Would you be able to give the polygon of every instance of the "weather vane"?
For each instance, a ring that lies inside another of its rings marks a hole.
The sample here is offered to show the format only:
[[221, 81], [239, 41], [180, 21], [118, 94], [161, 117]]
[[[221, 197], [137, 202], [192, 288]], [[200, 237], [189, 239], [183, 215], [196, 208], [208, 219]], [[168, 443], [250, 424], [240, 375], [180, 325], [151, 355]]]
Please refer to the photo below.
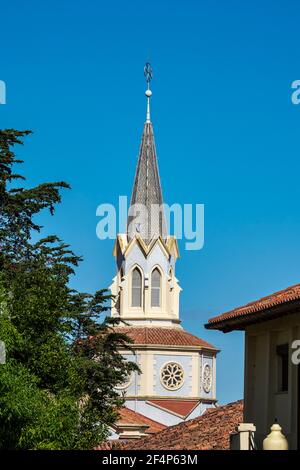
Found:
[[149, 62], [146, 62], [145, 66], [144, 67], [144, 75], [146, 79], [148, 86], [149, 87], [150, 82], [152, 78], [153, 74], [152, 68]]

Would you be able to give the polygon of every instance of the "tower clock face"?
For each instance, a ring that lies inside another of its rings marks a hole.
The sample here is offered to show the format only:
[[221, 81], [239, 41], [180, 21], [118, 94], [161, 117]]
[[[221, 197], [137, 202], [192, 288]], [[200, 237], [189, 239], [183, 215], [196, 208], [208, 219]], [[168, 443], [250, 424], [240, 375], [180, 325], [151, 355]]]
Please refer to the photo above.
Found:
[[203, 369], [203, 388], [206, 393], [209, 393], [211, 389], [212, 385], [212, 372], [211, 367], [209, 364], [205, 364], [204, 368]]
[[161, 372], [161, 382], [164, 387], [169, 390], [176, 390], [180, 388], [183, 384], [184, 382], [184, 371], [182, 367], [179, 363], [175, 362], [169, 362], [162, 367]]

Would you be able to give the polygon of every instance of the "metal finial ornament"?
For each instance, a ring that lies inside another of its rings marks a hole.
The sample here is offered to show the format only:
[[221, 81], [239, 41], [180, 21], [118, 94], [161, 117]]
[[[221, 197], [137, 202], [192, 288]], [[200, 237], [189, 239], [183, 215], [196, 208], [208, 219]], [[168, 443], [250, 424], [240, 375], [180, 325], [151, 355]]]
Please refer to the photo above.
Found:
[[146, 79], [147, 85], [147, 89], [145, 93], [145, 94], [147, 98], [147, 106], [146, 123], [150, 123], [151, 122], [150, 117], [150, 97], [152, 96], [152, 92], [150, 89], [150, 82], [152, 78], [153, 74], [152, 68], [149, 62], [146, 62], [145, 66], [144, 67], [144, 75]]
[[153, 75], [151, 64], [148, 62], [147, 61], [144, 67], [144, 75], [146, 79], [147, 85], [148, 83], [148, 88]]

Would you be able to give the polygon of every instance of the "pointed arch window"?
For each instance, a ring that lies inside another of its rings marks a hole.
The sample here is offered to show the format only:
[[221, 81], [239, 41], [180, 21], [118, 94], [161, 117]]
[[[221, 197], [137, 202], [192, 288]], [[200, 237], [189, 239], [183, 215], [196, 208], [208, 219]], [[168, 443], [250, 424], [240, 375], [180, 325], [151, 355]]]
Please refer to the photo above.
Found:
[[172, 290], [173, 288], [173, 272], [172, 268], [170, 268], [169, 273], [168, 284], [169, 282], [169, 289]]
[[161, 276], [160, 271], [156, 268], [152, 271], [151, 278], [151, 307], [160, 307], [161, 301]]
[[132, 307], [141, 307], [142, 303], [142, 276], [140, 270], [137, 268], [135, 268], [132, 273]]

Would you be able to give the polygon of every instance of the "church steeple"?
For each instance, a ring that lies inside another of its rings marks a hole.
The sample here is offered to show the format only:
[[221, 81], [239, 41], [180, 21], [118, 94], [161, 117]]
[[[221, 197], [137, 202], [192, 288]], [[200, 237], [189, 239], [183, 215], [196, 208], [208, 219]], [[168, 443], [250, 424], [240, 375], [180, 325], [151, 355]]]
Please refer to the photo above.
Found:
[[150, 101], [152, 94], [150, 87], [150, 83], [152, 76], [152, 70], [150, 64], [146, 63], [144, 70], [147, 83], [147, 89], [145, 93], [147, 100], [147, 107], [146, 120], [143, 131], [133, 189], [132, 194], [127, 228], [128, 240], [132, 239], [135, 235], [139, 234], [146, 244], [149, 244], [151, 240], [160, 236], [164, 239], [166, 238], [166, 227], [164, 214], [162, 206], [163, 202], [162, 192], [159, 174], [152, 122], [150, 116]]
[[[181, 288], [176, 277], [176, 263], [179, 253], [176, 237], [166, 234], [164, 212], [156, 210], [163, 202], [150, 110], [151, 91], [150, 82], [152, 75], [150, 64], [146, 64], [145, 73], [147, 84], [147, 108], [133, 189], [126, 233], [118, 233], [113, 252], [116, 261], [117, 271], [110, 288], [112, 295], [111, 316], [122, 321], [114, 331], [127, 334], [133, 340], [130, 349], [124, 344], [119, 351], [126, 360], [134, 361], [140, 366], [141, 374], [133, 374], [122, 384], [118, 388], [120, 394], [124, 395], [125, 405], [131, 413], [138, 412], [137, 421], [139, 424], [141, 414], [149, 418], [154, 418], [168, 426], [202, 414], [207, 407], [212, 407], [216, 401], [215, 390], [215, 356], [217, 351], [206, 342], [185, 331], [180, 324], [179, 303]], [[187, 412], [182, 413], [183, 405]], [[134, 437], [138, 437], [136, 430]]]
[[175, 264], [179, 254], [176, 238], [167, 234], [163, 206], [163, 200], [158, 168], [152, 123], [150, 116], [150, 101], [152, 94], [150, 87], [150, 81], [153, 74], [149, 63], [144, 67], [148, 87], [146, 91], [147, 103], [146, 120], [143, 131], [127, 224], [127, 233], [118, 234], [113, 253], [116, 258], [117, 270], [111, 289], [114, 298], [112, 308], [112, 316], [120, 317], [132, 324], [175, 326], [179, 328], [179, 296], [181, 289], [175, 276]]

